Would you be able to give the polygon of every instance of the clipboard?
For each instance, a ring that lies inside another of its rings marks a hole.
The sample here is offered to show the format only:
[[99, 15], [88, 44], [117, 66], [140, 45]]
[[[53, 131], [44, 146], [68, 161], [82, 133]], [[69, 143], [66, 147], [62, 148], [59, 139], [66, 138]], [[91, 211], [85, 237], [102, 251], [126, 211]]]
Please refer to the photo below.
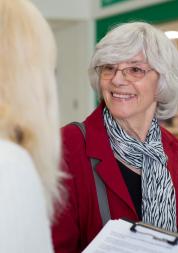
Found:
[[[133, 223], [132, 221], [133, 224], [129, 230], [135, 233], [141, 233], [148, 236], [151, 236], [153, 240], [157, 240], [158, 241], [167, 243], [173, 246], [176, 245], [178, 245], [178, 233], [170, 232], [160, 228], [158, 228], [154, 226], [146, 224], [142, 222]], [[144, 232], [143, 230], [144, 228]]]
[[164, 230], [141, 222], [135, 223], [127, 219], [121, 219], [117, 220], [112, 220], [108, 221], [104, 227], [87, 247], [81, 253], [119, 253], [127, 253], [125, 252], [133, 253], [137, 252], [158, 253], [178, 253], [178, 233], [168, 232]]

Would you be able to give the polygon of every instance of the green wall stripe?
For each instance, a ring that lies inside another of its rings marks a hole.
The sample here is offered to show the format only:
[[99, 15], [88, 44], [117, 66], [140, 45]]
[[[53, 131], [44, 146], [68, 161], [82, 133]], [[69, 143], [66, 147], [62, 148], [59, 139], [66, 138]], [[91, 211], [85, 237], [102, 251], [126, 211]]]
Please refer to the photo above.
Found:
[[107, 7], [114, 4], [125, 1], [130, 1], [128, 0], [100, 0], [101, 6], [103, 7]]
[[96, 20], [96, 41], [99, 41], [106, 33], [109, 30], [114, 26], [115, 26], [119, 23], [131, 21], [138, 21], [136, 20], [142, 21], [146, 21], [150, 23], [159, 23], [171, 21], [178, 19], [178, 0], [175, 0], [171, 1], [142, 8], [132, 11], [125, 13], [119, 14], [105, 18], [99, 19]]

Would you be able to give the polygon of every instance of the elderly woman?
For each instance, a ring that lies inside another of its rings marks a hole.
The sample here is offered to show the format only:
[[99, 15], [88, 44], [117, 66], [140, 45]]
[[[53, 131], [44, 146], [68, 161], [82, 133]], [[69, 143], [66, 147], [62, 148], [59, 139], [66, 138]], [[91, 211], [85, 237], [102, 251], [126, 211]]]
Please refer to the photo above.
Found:
[[58, 184], [60, 174], [58, 169], [59, 149], [59, 134], [58, 127], [59, 123], [55, 77], [56, 59], [56, 49], [54, 39], [49, 26], [37, 9], [27, 0], [1, 0], [0, 3], [0, 205], [0, 252], [5, 253], [52, 253], [53, 251], [50, 226], [53, 215], [53, 208], [54, 200], [59, 199]]
[[[102, 101], [96, 110], [84, 121], [85, 137], [77, 126], [73, 124], [69, 124], [62, 129], [63, 137], [63, 152], [66, 171], [71, 175], [66, 182], [69, 193], [69, 201], [61, 217], [54, 227], [54, 241], [56, 253], [77, 253], [82, 251], [101, 229], [103, 225], [109, 218], [113, 219], [126, 218], [136, 221], [141, 221], [171, 231], [176, 231], [178, 222], [177, 208], [178, 196], [178, 140], [170, 133], [159, 126], [159, 121], [173, 116], [177, 112], [178, 90], [178, 53], [176, 48], [162, 32], [156, 29], [152, 25], [142, 22], [134, 22], [120, 25], [106, 35], [97, 45], [91, 63], [89, 72], [92, 86], [98, 93]], [[104, 186], [105, 192], [100, 195], [98, 189], [96, 175]], [[103, 210], [107, 205], [108, 201], [108, 208], [106, 212], [103, 216]]]

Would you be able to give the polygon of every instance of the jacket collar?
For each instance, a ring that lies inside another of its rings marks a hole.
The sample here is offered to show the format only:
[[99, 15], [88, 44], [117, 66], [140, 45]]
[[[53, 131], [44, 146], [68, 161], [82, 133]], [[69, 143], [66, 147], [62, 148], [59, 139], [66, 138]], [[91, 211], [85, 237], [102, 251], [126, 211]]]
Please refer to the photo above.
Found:
[[[178, 188], [178, 157], [176, 153], [178, 152], [178, 139], [168, 132], [166, 129], [162, 128], [161, 127], [162, 137], [162, 141], [165, 154], [169, 156], [168, 162], [167, 166], [172, 178], [175, 188]], [[177, 195], [177, 204], [178, 202], [178, 193]], [[178, 203], [177, 206], [178, 208]]]

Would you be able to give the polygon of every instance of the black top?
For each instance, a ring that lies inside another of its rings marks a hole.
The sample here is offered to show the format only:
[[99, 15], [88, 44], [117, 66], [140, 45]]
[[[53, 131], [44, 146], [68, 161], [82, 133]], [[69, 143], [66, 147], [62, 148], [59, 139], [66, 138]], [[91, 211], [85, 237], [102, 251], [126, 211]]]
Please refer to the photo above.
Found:
[[127, 187], [134, 205], [138, 216], [141, 221], [142, 214], [141, 216], [141, 203], [142, 199], [141, 184], [141, 175], [138, 174], [126, 167], [124, 164], [117, 160], [121, 172]]

